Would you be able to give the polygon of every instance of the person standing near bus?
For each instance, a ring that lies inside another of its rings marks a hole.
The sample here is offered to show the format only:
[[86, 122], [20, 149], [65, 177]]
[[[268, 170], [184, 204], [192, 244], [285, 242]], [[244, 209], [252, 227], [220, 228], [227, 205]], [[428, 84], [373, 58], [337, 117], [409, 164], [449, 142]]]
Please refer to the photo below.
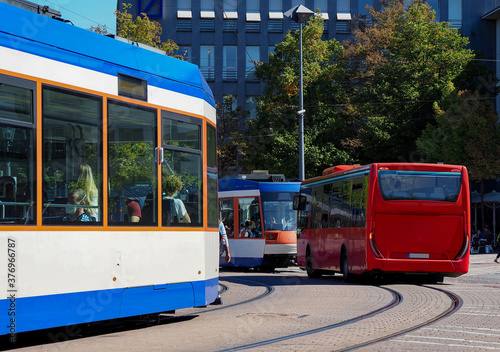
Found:
[[225, 251], [226, 255], [225, 256], [226, 263], [229, 263], [231, 259], [227, 234], [225, 228], [224, 220], [219, 220], [219, 224], [220, 244], [220, 254], [221, 254]]
[[498, 259], [500, 258], [500, 244], [499, 246], [500, 238], [500, 232], [497, 236], [496, 241], [498, 247], [498, 249], [499, 247], [497, 256], [494, 261], [494, 262], [498, 263]]

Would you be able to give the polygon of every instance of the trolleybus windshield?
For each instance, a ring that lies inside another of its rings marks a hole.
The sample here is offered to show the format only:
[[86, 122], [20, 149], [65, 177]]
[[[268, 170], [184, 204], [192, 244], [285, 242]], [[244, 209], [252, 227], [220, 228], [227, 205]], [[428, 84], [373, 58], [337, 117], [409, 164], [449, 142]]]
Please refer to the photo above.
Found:
[[418, 200], [433, 201], [456, 202], [459, 196], [461, 188], [461, 172], [438, 172], [416, 171], [384, 170], [378, 170], [378, 180], [379, 186], [383, 199], [388, 201], [397, 200]]

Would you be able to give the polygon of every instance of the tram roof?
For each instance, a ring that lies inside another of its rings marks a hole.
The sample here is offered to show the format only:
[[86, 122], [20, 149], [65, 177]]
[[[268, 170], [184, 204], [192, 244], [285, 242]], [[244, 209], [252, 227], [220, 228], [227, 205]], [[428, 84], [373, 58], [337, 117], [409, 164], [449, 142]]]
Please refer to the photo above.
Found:
[[[164, 55], [99, 34], [11, 5], [0, 2], [1, 19], [0, 24], [0, 46], [22, 51], [43, 57], [107, 74], [117, 76], [118, 72], [147, 80], [150, 85], [203, 99], [215, 108], [215, 101], [210, 88], [196, 65]], [[97, 59], [102, 64], [96, 64]]]
[[237, 178], [224, 178], [218, 180], [218, 186], [220, 192], [224, 191], [241, 190], [255, 190], [257, 189], [263, 192], [281, 191], [282, 192], [298, 192], [300, 189], [300, 182], [259, 182], [253, 181]]

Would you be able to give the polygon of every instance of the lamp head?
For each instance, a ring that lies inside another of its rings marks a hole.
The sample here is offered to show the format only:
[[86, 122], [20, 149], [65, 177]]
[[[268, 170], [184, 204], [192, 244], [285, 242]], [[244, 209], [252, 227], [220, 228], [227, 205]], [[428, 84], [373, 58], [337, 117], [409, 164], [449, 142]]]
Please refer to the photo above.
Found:
[[285, 16], [289, 18], [295, 22], [301, 23], [305, 22], [308, 18], [314, 14], [314, 12], [302, 5], [298, 5], [285, 12], [284, 15]]

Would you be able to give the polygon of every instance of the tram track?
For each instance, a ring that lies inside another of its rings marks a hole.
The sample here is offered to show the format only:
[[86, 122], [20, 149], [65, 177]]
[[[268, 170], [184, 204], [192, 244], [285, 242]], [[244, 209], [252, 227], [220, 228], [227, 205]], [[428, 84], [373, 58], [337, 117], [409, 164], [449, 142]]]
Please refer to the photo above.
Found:
[[450, 307], [446, 310], [422, 323], [413, 326], [396, 332], [393, 332], [385, 336], [367, 341], [351, 346], [333, 351], [338, 352], [342, 352], [349, 351], [377, 343], [381, 342], [386, 341], [393, 338], [424, 327], [432, 324], [444, 318], [449, 316], [459, 309], [462, 304], [462, 299], [458, 296], [451, 292], [441, 289], [427, 286], [423, 286], [443, 293], [450, 298], [451, 302]]
[[[378, 286], [380, 288], [390, 292], [393, 297], [392, 301], [380, 308], [340, 322], [313, 329], [299, 333], [288, 335], [259, 342], [223, 350], [219, 352], [237, 351], [265, 347], [289, 340], [295, 339], [333, 330], [351, 326], [362, 321], [372, 318], [382, 313], [386, 313], [400, 305], [403, 301], [403, 295], [399, 292], [391, 288]], [[421, 323], [395, 331], [389, 333], [385, 335], [338, 349], [332, 349], [337, 352], [349, 351], [353, 350], [377, 343], [385, 341], [432, 324], [454, 313], [462, 304], [461, 298], [454, 294], [446, 290], [434, 287], [426, 286], [418, 286], [438, 291], [446, 295], [450, 300], [450, 305], [446, 310], [432, 317]]]

